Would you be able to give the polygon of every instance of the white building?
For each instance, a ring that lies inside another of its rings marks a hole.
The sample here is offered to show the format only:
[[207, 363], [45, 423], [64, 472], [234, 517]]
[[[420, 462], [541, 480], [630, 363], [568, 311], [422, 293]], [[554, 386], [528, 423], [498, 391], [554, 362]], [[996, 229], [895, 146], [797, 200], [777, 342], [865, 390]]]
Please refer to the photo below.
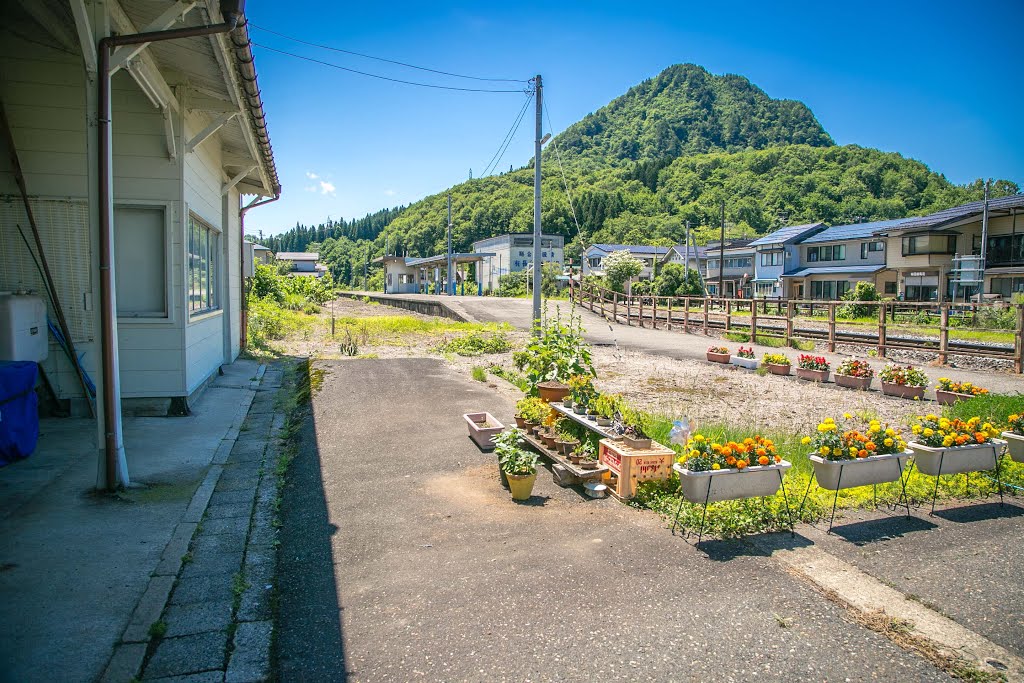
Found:
[[[478, 279], [482, 284], [485, 291], [494, 291], [499, 285], [499, 278], [503, 275], [530, 269], [533, 263], [533, 250], [534, 238], [532, 233], [515, 233], [502, 235], [474, 242], [472, 248], [475, 253], [492, 253], [480, 265], [482, 273]], [[557, 263], [564, 270], [564, 238], [559, 235], [549, 235], [543, 234], [541, 238], [541, 263]]]
[[629, 251], [631, 255], [643, 262], [643, 269], [637, 279], [642, 280], [650, 280], [655, 278], [658, 263], [662, 261], [670, 252], [670, 248], [666, 247], [643, 245], [593, 244], [584, 252], [582, 275], [604, 276], [603, 260], [609, 255], [619, 251]]
[[289, 263], [291, 268], [291, 274], [301, 276], [322, 277], [326, 272], [326, 266], [319, 264], [319, 252], [278, 252], [274, 257], [276, 261]]

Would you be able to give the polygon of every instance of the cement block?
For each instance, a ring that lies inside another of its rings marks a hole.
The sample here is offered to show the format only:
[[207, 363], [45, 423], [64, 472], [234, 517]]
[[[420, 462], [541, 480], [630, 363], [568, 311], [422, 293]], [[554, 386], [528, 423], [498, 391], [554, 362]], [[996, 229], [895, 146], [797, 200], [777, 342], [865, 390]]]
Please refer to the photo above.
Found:
[[175, 587], [170, 601], [171, 605], [182, 605], [226, 600], [231, 601], [233, 597], [232, 590], [232, 584], [234, 572], [228, 573], [194, 576], [179, 580]]
[[240, 552], [245, 548], [247, 530], [238, 534], [223, 534], [219, 535], [201, 534], [193, 541], [192, 548], [193, 558], [198, 559], [208, 554], [219, 554], [233, 552]]
[[243, 488], [233, 490], [217, 490], [211, 497], [210, 503], [217, 505], [227, 503], [244, 503], [251, 502], [255, 496], [255, 490]]
[[145, 679], [149, 681], [153, 683], [223, 683], [224, 672], [220, 670], [210, 671], [179, 676], [164, 677], [153, 679]]
[[232, 619], [232, 600], [221, 600], [216, 602], [207, 602], [184, 605], [170, 605], [163, 616], [167, 625], [166, 638], [226, 630]]
[[583, 481], [581, 480], [561, 465], [555, 464], [552, 468], [552, 478], [555, 484], [563, 488], [579, 484]]
[[249, 527], [249, 520], [244, 517], [205, 519], [202, 524], [203, 528], [202, 534], [211, 536], [224, 534], [236, 536], [240, 535], [244, 536], [247, 532]]
[[239, 624], [234, 636], [234, 647], [225, 676], [225, 683], [249, 683], [270, 680], [270, 649], [273, 627], [270, 620]]
[[176, 576], [181, 568], [181, 558], [187, 551], [198, 524], [189, 522], [184, 522], [177, 525], [171, 539], [162, 553], [161, 560], [154, 573], [158, 575], [165, 575]]
[[207, 510], [206, 515], [206, 520], [225, 518], [243, 517], [247, 519], [252, 515], [252, 503], [225, 503], [223, 504], [211, 504]]
[[148, 645], [140, 643], [122, 644], [115, 647], [114, 652], [100, 680], [101, 683], [121, 683], [135, 679], [141, 669]]
[[163, 639], [159, 644], [145, 669], [143, 678], [147, 680], [160, 677], [177, 676], [223, 669], [227, 639], [226, 633], [212, 632], [195, 635]]
[[150, 579], [147, 589], [137, 604], [130, 618], [129, 623], [122, 637], [122, 641], [129, 643], [149, 641], [149, 629], [152, 624], [159, 620], [166, 604], [175, 580], [175, 576], [155, 576]]

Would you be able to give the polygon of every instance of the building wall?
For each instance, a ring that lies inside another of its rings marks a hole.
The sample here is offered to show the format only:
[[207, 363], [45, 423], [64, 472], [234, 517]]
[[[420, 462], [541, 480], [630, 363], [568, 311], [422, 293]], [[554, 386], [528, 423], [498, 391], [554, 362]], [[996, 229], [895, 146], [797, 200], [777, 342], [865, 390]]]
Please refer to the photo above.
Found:
[[[533, 261], [532, 235], [517, 234], [513, 235], [505, 234], [472, 243], [473, 251], [477, 253], [483, 252], [494, 253], [492, 257], [485, 258], [480, 267], [480, 281], [486, 291], [498, 289], [500, 276], [528, 269]], [[564, 240], [563, 236], [542, 234], [542, 253], [546, 252], [548, 256], [542, 256], [542, 263], [556, 262], [564, 268]], [[529, 244], [515, 244], [519, 240], [528, 240]]]

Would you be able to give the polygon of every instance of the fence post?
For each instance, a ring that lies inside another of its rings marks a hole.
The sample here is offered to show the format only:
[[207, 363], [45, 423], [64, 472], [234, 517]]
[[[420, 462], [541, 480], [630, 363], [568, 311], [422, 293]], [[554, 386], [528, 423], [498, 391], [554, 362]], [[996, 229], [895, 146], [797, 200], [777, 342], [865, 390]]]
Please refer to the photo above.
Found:
[[731, 330], [731, 320], [732, 304], [732, 300], [726, 300], [726, 310], [725, 331], [728, 332]]
[[618, 292], [613, 292], [613, 319], [616, 324], [618, 324], [617, 312], [618, 298]]
[[882, 302], [879, 308], [878, 337], [878, 345], [877, 349], [879, 358], [886, 358], [886, 324], [887, 318], [886, 311], [888, 304]]
[[946, 364], [948, 351], [949, 337], [949, 307], [948, 303], [942, 303], [940, 307], [940, 339], [938, 360], [940, 364]]
[[786, 337], [785, 342], [786, 346], [791, 346], [793, 334], [793, 320], [795, 313], [795, 304], [791, 301], [787, 301]]
[[703, 332], [706, 336], [708, 333], [708, 325], [709, 303], [709, 299], [704, 297], [703, 322]]
[[600, 305], [602, 318], [607, 320], [605, 302], [606, 304], [606, 298], [603, 291], [600, 298]]
[[658, 298], [656, 295], [653, 299], [652, 324], [652, 329], [657, 329], [657, 320], [658, 310], [657, 306]]
[[757, 324], [757, 308], [755, 304], [751, 306], [750, 331], [750, 343], [752, 344], [756, 342]]
[[669, 296], [667, 307], [667, 327], [668, 331], [672, 331], [672, 308], [673, 298]]
[[1017, 307], [1017, 316], [1015, 342], [1015, 357], [1014, 362], [1015, 368], [1015, 372], [1019, 374], [1024, 372], [1024, 305], [1020, 304]]
[[836, 312], [836, 302], [829, 302], [828, 307], [828, 348], [829, 352], [835, 352], [836, 328], [835, 316]]
[[639, 308], [638, 321], [638, 325], [642, 328], [644, 325], [643, 314], [644, 316], [643, 296], [639, 296]]
[[684, 311], [683, 328], [683, 332], [687, 334], [689, 333], [689, 328], [688, 323], [689, 317], [690, 299], [687, 295], [684, 299]]

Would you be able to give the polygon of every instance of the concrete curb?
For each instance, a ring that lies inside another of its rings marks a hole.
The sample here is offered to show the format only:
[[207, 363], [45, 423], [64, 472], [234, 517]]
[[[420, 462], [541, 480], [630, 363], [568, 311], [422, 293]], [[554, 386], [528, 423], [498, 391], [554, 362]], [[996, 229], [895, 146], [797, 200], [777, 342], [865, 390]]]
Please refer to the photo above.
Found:
[[236, 441], [256, 393], [256, 389], [266, 371], [266, 364], [261, 364], [253, 381], [245, 392], [233, 419], [213, 455], [210, 466], [162, 552], [160, 560], [152, 572], [149, 584], [133, 610], [119, 643], [115, 645], [112, 656], [99, 680], [103, 683], [119, 683], [136, 678], [142, 668], [150, 640], [149, 627], [158, 620], [165, 609], [177, 577], [184, 563], [183, 559], [224, 470], [223, 466]]

